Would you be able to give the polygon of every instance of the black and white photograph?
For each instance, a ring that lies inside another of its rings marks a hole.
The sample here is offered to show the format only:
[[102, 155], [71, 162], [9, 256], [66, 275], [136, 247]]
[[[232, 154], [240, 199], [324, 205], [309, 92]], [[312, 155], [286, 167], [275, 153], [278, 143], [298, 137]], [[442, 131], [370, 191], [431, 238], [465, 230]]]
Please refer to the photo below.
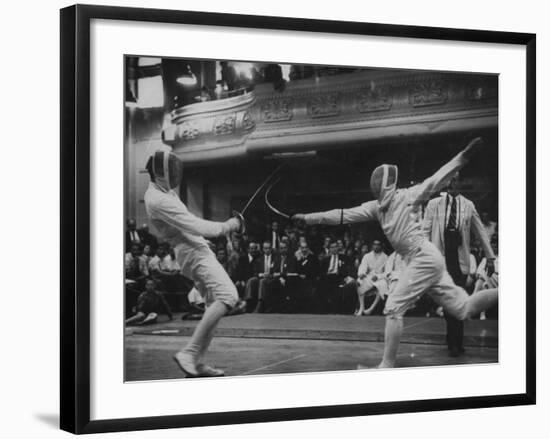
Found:
[[549, 118], [550, 30], [544, 2], [461, 1], [319, 2], [236, 0], [175, 1], [171, 0], [95, 0], [85, 3], [31, 1], [10, 3], [4, 8], [2, 88], [4, 149], [2, 172], [3, 323], [2, 354], [3, 437], [53, 439], [69, 434], [170, 439], [261, 439], [394, 437], [432, 439], [516, 438], [548, 429], [550, 382], [545, 375], [550, 357], [550, 319], [546, 318], [550, 278], [545, 272], [550, 243], [548, 193], [550, 185]]
[[120, 254], [121, 277], [119, 294], [124, 307], [124, 378], [125, 382], [281, 374], [324, 373], [399, 368], [454, 367], [499, 362], [499, 75], [494, 73], [381, 68], [366, 66], [291, 64], [267, 60], [204, 59], [125, 54], [124, 59], [124, 228], [124, 254]]

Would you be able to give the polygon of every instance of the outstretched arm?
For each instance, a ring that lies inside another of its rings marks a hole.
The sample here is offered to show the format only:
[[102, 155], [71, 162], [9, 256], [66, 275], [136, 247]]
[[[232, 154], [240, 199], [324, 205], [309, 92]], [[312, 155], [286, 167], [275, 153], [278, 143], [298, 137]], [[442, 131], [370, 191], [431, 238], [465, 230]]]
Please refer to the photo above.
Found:
[[467, 147], [441, 168], [434, 174], [418, 186], [413, 202], [416, 205], [428, 201], [431, 196], [446, 186], [452, 178], [463, 166], [467, 164], [475, 149], [476, 148], [483, 144], [483, 141], [479, 136], [470, 142]]
[[322, 224], [323, 225], [337, 225], [355, 223], [376, 220], [377, 202], [374, 200], [353, 208], [345, 209], [335, 209], [323, 212], [304, 214], [297, 214], [293, 216], [293, 219], [304, 221], [308, 225]]
[[232, 218], [224, 222], [218, 222], [201, 219], [190, 213], [181, 202], [164, 201], [163, 203], [152, 210], [152, 215], [156, 218], [160, 219], [183, 232], [188, 234], [202, 236], [206, 238], [212, 238], [224, 235], [230, 232], [239, 230], [240, 226], [240, 221], [236, 218]]

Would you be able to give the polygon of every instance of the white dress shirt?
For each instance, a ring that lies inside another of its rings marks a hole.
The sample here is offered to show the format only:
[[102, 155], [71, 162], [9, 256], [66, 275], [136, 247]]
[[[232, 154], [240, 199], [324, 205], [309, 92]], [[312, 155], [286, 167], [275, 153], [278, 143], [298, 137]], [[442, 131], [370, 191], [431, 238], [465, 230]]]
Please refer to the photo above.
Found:
[[271, 255], [264, 255], [264, 273], [267, 274], [270, 272], [271, 264]]
[[337, 255], [331, 255], [330, 257], [330, 261], [328, 270], [327, 274], [338, 274], [339, 262], [339, 256]]

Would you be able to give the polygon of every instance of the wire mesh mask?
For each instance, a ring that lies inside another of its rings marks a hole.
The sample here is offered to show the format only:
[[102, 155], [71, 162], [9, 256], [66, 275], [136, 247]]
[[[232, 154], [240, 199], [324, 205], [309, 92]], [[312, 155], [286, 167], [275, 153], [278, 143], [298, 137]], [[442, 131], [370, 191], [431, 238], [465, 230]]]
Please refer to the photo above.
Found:
[[377, 167], [372, 173], [370, 181], [371, 191], [384, 209], [388, 204], [397, 188], [398, 170], [397, 166], [393, 165], [384, 164]]
[[152, 162], [153, 173], [157, 184], [167, 190], [175, 189], [181, 182], [183, 175], [183, 167], [181, 162], [177, 157], [177, 156], [167, 151], [156, 151], [153, 156], [153, 164]]

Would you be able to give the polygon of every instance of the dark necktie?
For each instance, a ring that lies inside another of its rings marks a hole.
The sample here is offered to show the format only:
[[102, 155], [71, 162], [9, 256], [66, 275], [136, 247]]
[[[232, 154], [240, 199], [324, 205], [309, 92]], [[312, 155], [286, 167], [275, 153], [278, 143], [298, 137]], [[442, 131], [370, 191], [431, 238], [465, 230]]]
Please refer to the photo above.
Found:
[[140, 272], [140, 267], [139, 260], [136, 256], [133, 260], [133, 273], [134, 277], [138, 278], [141, 273]]
[[447, 228], [452, 230], [456, 230], [457, 226], [456, 209], [456, 197], [451, 196], [452, 199], [450, 212], [448, 221]]

